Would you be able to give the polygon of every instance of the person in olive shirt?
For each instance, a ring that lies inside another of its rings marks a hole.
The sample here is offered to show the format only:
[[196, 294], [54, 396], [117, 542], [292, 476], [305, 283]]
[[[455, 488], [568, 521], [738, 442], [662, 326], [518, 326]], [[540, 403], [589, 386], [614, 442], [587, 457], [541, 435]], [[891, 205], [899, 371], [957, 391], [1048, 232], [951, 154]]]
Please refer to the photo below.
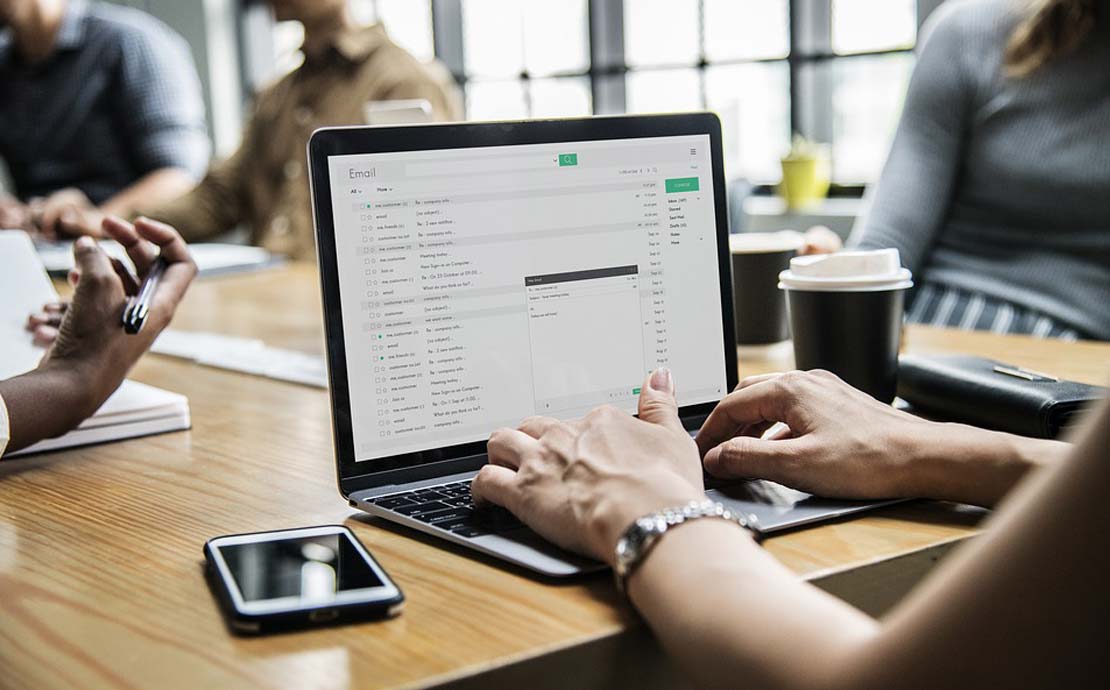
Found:
[[188, 241], [206, 240], [244, 223], [249, 228], [251, 242], [274, 252], [296, 258], [314, 258], [314, 243], [306, 165], [306, 144], [312, 132], [320, 126], [364, 124], [364, 108], [367, 102], [398, 99], [425, 99], [431, 104], [436, 120], [458, 119], [461, 109], [457, 91], [448, 74], [441, 76], [393, 43], [380, 25], [361, 27], [354, 24], [345, 0], [271, 0], [277, 20], [298, 20], [304, 25], [303, 64], [257, 97], [254, 114], [247, 125], [240, 148], [228, 159], [213, 165], [202, 182], [188, 194], [165, 205], [143, 209], [145, 214], [176, 227]]

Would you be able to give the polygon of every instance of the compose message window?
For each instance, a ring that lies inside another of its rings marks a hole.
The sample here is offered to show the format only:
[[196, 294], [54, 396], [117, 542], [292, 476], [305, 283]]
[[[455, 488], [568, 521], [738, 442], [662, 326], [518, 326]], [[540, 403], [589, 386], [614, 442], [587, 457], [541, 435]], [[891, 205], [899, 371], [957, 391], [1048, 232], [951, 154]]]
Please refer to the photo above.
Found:
[[546, 415], [560, 416], [599, 402], [626, 399], [643, 379], [645, 364], [638, 266], [631, 265], [547, 275], [525, 277], [531, 352], [531, 370], [536, 410]]
[[361, 461], [483, 439], [498, 426], [514, 426], [533, 413], [573, 419], [606, 402], [634, 412], [641, 382], [657, 366], [671, 366], [679, 383], [679, 403], [684, 405], [717, 400], [724, 394], [725, 376], [716, 237], [708, 136], [683, 136], [329, 157], [342, 313], [356, 455]]

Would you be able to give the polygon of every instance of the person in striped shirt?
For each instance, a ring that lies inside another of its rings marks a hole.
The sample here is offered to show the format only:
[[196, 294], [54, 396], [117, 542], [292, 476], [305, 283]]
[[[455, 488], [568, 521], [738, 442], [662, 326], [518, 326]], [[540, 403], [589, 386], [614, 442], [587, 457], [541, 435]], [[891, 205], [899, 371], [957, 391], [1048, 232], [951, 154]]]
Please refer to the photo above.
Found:
[[889, 157], [872, 195], [870, 210], [861, 218], [848, 244], [851, 249], [897, 248], [918, 285], [907, 306], [909, 322], [1046, 337], [1110, 340], [1110, 179], [1110, 70], [1110, 4], [1085, 0], [949, 0], [928, 19], [902, 116]]

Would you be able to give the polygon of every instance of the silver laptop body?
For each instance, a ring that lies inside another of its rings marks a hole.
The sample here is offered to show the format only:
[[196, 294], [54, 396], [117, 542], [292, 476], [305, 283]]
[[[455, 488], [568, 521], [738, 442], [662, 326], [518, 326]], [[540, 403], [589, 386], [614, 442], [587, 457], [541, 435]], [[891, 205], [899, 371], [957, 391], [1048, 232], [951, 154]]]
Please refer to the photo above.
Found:
[[[640, 384], [648, 372], [666, 364], [676, 375], [682, 421], [692, 433], [737, 381], [720, 123], [712, 113], [532, 121], [318, 129], [308, 144], [339, 489], [352, 506], [378, 517], [549, 576], [562, 577], [603, 568], [597, 562], [565, 552], [538, 537], [503, 510], [473, 507], [469, 482], [485, 462], [485, 441], [493, 430], [538, 413], [570, 420], [603, 403], [634, 412]], [[754, 518], [765, 533], [845, 515], [880, 504], [823, 500], [766, 481], [711, 488], [709, 495]]]

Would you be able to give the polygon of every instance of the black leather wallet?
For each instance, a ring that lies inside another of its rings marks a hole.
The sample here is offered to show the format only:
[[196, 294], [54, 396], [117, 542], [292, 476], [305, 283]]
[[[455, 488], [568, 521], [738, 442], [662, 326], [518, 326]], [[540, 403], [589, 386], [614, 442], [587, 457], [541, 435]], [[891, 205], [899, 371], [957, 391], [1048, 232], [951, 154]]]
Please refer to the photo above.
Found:
[[903, 355], [899, 360], [898, 395], [918, 411], [930, 416], [1033, 437], [1055, 438], [1067, 427], [1074, 424], [1083, 407], [1108, 395], [1108, 389], [1072, 381], [1061, 380], [1053, 376], [988, 359], [971, 356], [929, 356]]

